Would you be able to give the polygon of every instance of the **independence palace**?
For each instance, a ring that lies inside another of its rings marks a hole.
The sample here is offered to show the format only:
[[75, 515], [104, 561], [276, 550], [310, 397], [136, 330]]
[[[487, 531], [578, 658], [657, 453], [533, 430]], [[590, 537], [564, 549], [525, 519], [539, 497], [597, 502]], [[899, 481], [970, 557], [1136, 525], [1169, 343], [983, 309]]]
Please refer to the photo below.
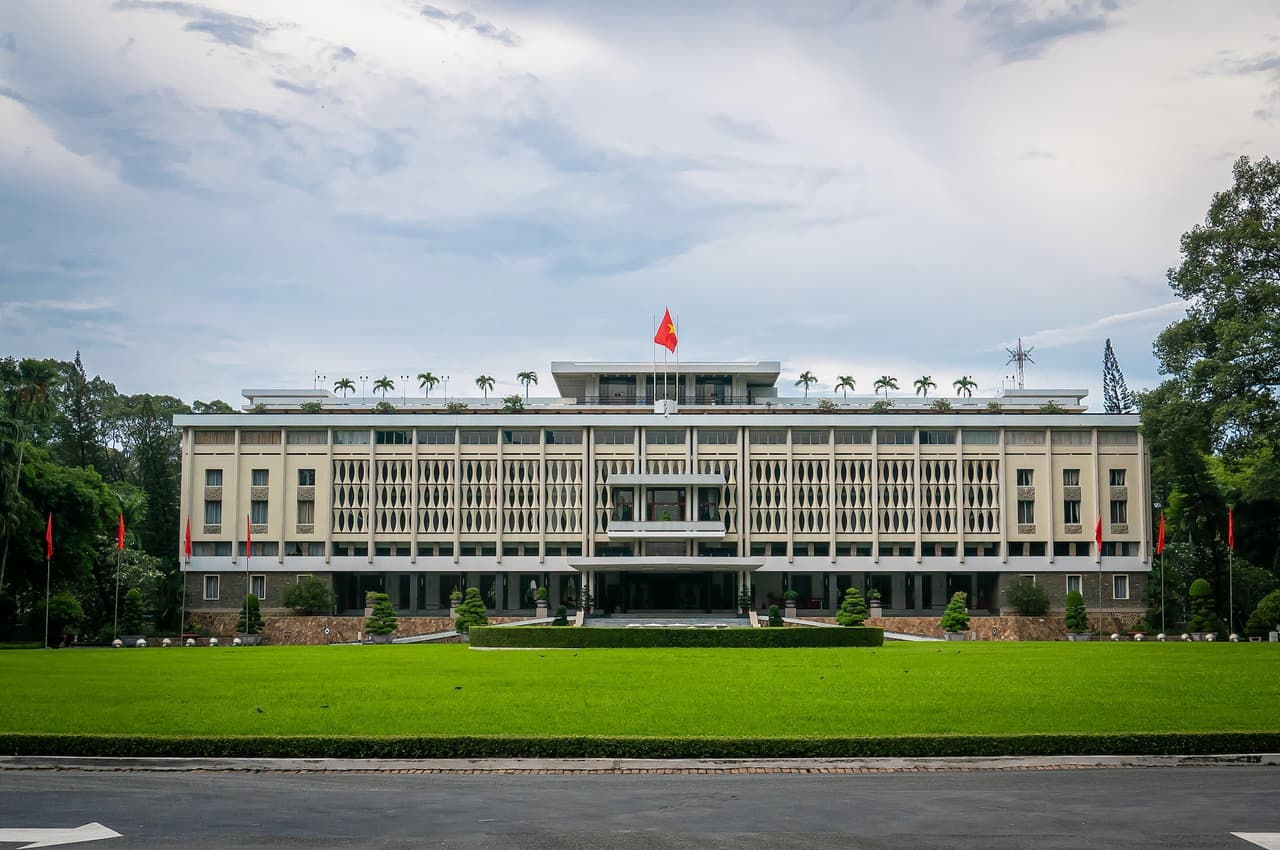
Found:
[[404, 615], [446, 611], [451, 590], [478, 586], [492, 612], [533, 611], [535, 590], [547, 587], [550, 605], [575, 602], [587, 586], [599, 612], [731, 612], [745, 584], [760, 608], [797, 591], [801, 613], [829, 614], [849, 585], [879, 592], [886, 614], [915, 615], [942, 610], [951, 593], [965, 591], [974, 614], [1009, 610], [1005, 590], [1022, 576], [1035, 579], [1060, 611], [1068, 589], [1081, 589], [1091, 611], [1137, 611], [1144, 607], [1151, 552], [1149, 465], [1137, 416], [1085, 413], [1083, 390], [1007, 390], [993, 398], [954, 398], [935, 409], [933, 401], [899, 397], [888, 410], [873, 408], [871, 399], [778, 397], [779, 362], [684, 363], [678, 379], [654, 375], [651, 363], [552, 363], [557, 398], [530, 400], [522, 411], [504, 411], [501, 400], [394, 399], [394, 411], [367, 398], [341, 398], [325, 390], [246, 389], [246, 413], [176, 416], [183, 433], [181, 512], [190, 523], [191, 555], [181, 539], [188, 610], [236, 610], [243, 602], [246, 578], [266, 609], [280, 608], [286, 587], [306, 575], [332, 583], [339, 612], [363, 612], [365, 591], [383, 590]]

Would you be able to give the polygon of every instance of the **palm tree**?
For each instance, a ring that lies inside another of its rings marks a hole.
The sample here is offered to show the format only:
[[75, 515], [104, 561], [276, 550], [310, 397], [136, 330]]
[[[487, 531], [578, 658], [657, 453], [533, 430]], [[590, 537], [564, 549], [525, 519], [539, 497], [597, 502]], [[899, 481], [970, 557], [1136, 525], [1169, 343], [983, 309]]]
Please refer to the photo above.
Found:
[[810, 384], [817, 383], [818, 379], [809, 371], [805, 370], [795, 382], [795, 386], [803, 386], [806, 400], [808, 393]]
[[352, 379], [348, 378], [342, 378], [335, 382], [334, 387], [334, 392], [342, 391], [344, 397], [349, 393], [354, 391], [354, 383]]
[[427, 372], [417, 374], [420, 388], [424, 389], [424, 398], [429, 397], [429, 393], [439, 381], [440, 379], [432, 373]]
[[537, 373], [533, 371], [523, 371], [518, 373], [517, 377], [520, 382], [524, 384], [526, 392], [525, 400], [528, 401], [529, 387], [530, 384], [538, 385], [538, 379]]
[[874, 383], [874, 391], [877, 392], [884, 390], [887, 401], [889, 389], [897, 390], [899, 386], [896, 378], [887, 375], [879, 377]]
[[913, 383], [918, 395], [922, 395], [926, 399], [930, 389], [936, 389], [936, 384], [928, 374], [917, 379]]
[[856, 390], [855, 382], [852, 376], [838, 376], [838, 381], [833, 389], [844, 392], [844, 396], [847, 401], [847, 392], [851, 390]]
[[973, 389], [977, 387], [977, 383], [971, 377], [966, 375], [952, 382], [957, 392], [956, 394], [958, 398], [962, 393], [967, 397], [971, 398], [973, 393]]
[[487, 401], [487, 393], [489, 390], [494, 388], [495, 382], [491, 376], [481, 375], [475, 379], [475, 385], [482, 390]]
[[381, 391], [385, 402], [386, 393], [395, 389], [394, 382], [387, 375], [375, 380], [373, 387], [376, 393]]

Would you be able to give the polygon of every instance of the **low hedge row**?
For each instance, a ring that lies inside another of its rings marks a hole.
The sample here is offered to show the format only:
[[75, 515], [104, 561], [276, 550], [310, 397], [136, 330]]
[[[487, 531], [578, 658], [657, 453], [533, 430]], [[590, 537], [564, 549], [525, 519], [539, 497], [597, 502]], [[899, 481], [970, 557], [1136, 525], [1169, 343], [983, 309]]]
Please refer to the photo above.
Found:
[[545, 738], [489, 736], [390, 737], [182, 737], [135, 735], [70, 735], [0, 734], [0, 754], [99, 757], [385, 758], [398, 759], [457, 758], [829, 758], [1099, 755], [1195, 755], [1280, 752], [1280, 732], [1167, 733], [897, 736], [889, 737], [732, 738], [675, 737], [671, 738], [563, 736]]
[[473, 627], [469, 640], [473, 647], [528, 648], [693, 648], [727, 647], [732, 648], [851, 647], [883, 646], [884, 629], [867, 627], [829, 628], [812, 627], [808, 628], [578, 628], [522, 626]]

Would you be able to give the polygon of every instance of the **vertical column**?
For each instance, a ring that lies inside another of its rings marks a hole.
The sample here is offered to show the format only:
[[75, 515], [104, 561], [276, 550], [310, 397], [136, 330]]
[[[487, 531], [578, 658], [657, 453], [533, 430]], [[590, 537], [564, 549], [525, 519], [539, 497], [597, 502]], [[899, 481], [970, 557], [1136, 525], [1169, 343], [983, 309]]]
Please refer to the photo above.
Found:
[[750, 549], [749, 527], [751, 516], [749, 501], [750, 487], [750, 429], [739, 425], [738, 430], [738, 550], [740, 558], [749, 555]]
[[[186, 570], [185, 541], [186, 523], [194, 524], [191, 518], [195, 505], [203, 505], [203, 498], [196, 495], [203, 493], [203, 482], [194, 481], [193, 463], [194, 443], [194, 429], [188, 426], [183, 429], [181, 437], [182, 457], [181, 479], [183, 485], [180, 491], [180, 519], [178, 531], [178, 546], [180, 566]], [[199, 527], [202, 531], [203, 515]]]
[[452, 500], [453, 554], [453, 563], [458, 565], [460, 556], [461, 506], [461, 439], [461, 428], [455, 425], [454, 444], [454, 456], [452, 482]]
[[[956, 508], [956, 520], [957, 552], [962, 558], [965, 542], [964, 532], [966, 517], [967, 502], [964, 476], [964, 428], [956, 428], [956, 444], [955, 467], [956, 497], [954, 501]], [[916, 587], [919, 591], [919, 582]]]
[[1142, 563], [1149, 563], [1149, 557], [1148, 547], [1150, 534], [1149, 530], [1151, 505], [1144, 436], [1139, 431], [1137, 446], [1137, 457], [1138, 461], [1136, 489], [1138, 500], [1131, 500], [1131, 504], [1137, 509], [1136, 514], [1138, 528], [1139, 550]]
[[1009, 520], [1008, 511], [1004, 509], [1005, 488], [1008, 487], [1006, 440], [1006, 429], [1001, 426], [999, 434], [999, 457], [996, 492], [998, 501], [997, 506], [997, 515], [999, 519], [1000, 531], [1000, 555], [1002, 564], [1008, 564], [1008, 526]]
[[581, 485], [584, 489], [582, 513], [582, 554], [588, 558], [593, 556], [595, 495], [594, 488], [595, 475], [594, 450], [594, 427], [585, 427], [584, 432], [584, 443], [582, 455], [582, 466]]
[[[1097, 429], [1093, 428], [1091, 432], [1091, 452], [1094, 480], [1095, 502], [1096, 514], [1094, 518], [1095, 523], [1099, 521], [1102, 515], [1102, 488], [1098, 447]], [[1101, 548], [1100, 545], [1095, 553], [1095, 562], [1101, 565]], [[1101, 574], [1098, 581], [1101, 582]]]
[[546, 503], [547, 469], [546, 434], [542, 433], [539, 439], [539, 446], [540, 450], [538, 468], [537, 514], [538, 526], [538, 552], [540, 565], [545, 563], [546, 547]]
[[785, 493], [785, 510], [787, 539], [786, 544], [786, 554], [788, 565], [794, 562], [794, 534], [793, 457], [792, 430], [788, 425], [787, 432], [786, 454]]
[[375, 530], [377, 511], [375, 502], [376, 494], [375, 480], [376, 468], [376, 438], [375, 429], [369, 428], [368, 478], [368, 496], [367, 500], [368, 520], [367, 547], [368, 545], [367, 559], [368, 563], [373, 564], [375, 549]]
[[880, 522], [879, 501], [879, 478], [880, 474], [878, 456], [878, 431], [877, 427], [871, 427], [871, 475], [870, 479], [871, 491], [872, 531], [872, 564], [879, 564], [879, 526]]
[[[333, 536], [333, 513], [335, 502], [333, 490], [333, 428], [326, 428], [326, 469], [323, 477], [324, 485], [327, 489], [327, 497], [325, 501], [328, 505], [325, 516], [324, 531], [325, 536], [324, 545], [324, 561], [327, 566], [331, 564]], [[321, 478], [317, 477], [318, 487]]]
[[914, 530], [915, 534], [914, 545], [915, 563], [920, 564], [922, 557], [922, 528], [923, 508], [921, 502], [921, 476], [922, 472], [921, 463], [920, 430], [916, 429], [913, 436], [914, 452], [913, 492], [914, 510]]
[[[231, 466], [231, 486], [224, 489], [224, 507], [226, 501], [225, 497], [229, 489], [231, 496], [231, 509], [230, 518], [232, 530], [232, 562], [237, 563], [238, 553], [239, 529], [245, 527], [245, 518], [240, 517], [240, 485], [241, 473], [240, 469], [241, 461], [240, 451], [241, 447], [241, 430], [236, 427], [233, 448], [233, 460]], [[223, 522], [227, 521], [228, 517], [224, 510]]]
[[[417, 428], [411, 430], [412, 442], [411, 471], [410, 475], [411, 489], [411, 516], [410, 563], [416, 565], [418, 554], [418, 539], [420, 522], [419, 517], [421, 479], [419, 460], [419, 445]], [[411, 592], [416, 597], [416, 588]]]
[[1055, 471], [1052, 428], [1046, 427], [1044, 436], [1046, 448], [1046, 461], [1047, 473], [1043, 488], [1038, 487], [1036, 491], [1038, 496], [1042, 489], [1048, 493], [1047, 505], [1048, 513], [1047, 527], [1048, 531], [1048, 538], [1046, 544], [1046, 553], [1050, 564], [1055, 564], [1055, 548], [1054, 543], [1056, 539], [1055, 522]]
[[287, 429], [282, 427], [280, 431], [280, 469], [282, 501], [279, 514], [281, 521], [278, 538], [277, 564], [284, 564], [284, 558], [289, 509], [289, 500], [288, 495], [292, 489], [294, 493], [295, 519], [296, 524], [296, 484], [291, 488], [288, 482], [288, 466], [286, 453]]
[[504, 487], [505, 477], [502, 428], [497, 428], [496, 451], [497, 456], [496, 467], [496, 540], [495, 551], [496, 563], [501, 564], [503, 551], [504, 510], [505, 498]]
[[836, 562], [836, 512], [836, 453], [835, 430], [834, 426], [829, 428], [828, 479], [828, 512], [829, 534], [829, 562], [833, 564]]

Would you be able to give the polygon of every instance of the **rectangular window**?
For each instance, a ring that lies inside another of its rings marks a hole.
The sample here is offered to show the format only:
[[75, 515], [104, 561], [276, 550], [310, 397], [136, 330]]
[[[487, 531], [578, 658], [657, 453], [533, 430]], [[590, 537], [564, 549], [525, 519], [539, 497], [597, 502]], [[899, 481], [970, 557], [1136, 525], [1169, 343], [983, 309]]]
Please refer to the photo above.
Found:
[[305, 525], [310, 524], [314, 524], [315, 510], [315, 502], [312, 500], [298, 500], [297, 505], [297, 523]]
[[1011, 430], [1005, 432], [1005, 444], [1011, 446], [1044, 445], [1044, 431], [1029, 431]]
[[487, 430], [466, 430], [461, 432], [461, 443], [464, 445], [496, 445], [497, 441], [497, 431], [485, 429]]
[[1035, 524], [1035, 519], [1034, 500], [1018, 500], [1017, 505], [1017, 520], [1019, 524]]
[[204, 575], [204, 592], [203, 599], [209, 601], [219, 600], [220, 594], [220, 576], [216, 575]]
[[231, 557], [231, 543], [228, 541], [220, 541], [216, 542], [208, 541], [203, 542], [193, 542], [192, 547], [192, 552], [193, 556], [202, 557]]
[[194, 432], [194, 443], [197, 445], [234, 445], [234, 432], [229, 430], [210, 431], [208, 430], [198, 430]]
[[594, 441], [596, 445], [631, 445], [634, 441], [634, 431], [630, 429], [597, 429], [594, 433]]
[[1030, 584], [1034, 585], [1036, 582], [1036, 576], [1033, 574], [1020, 574], [1019, 579]]
[[367, 445], [369, 442], [369, 430], [335, 430], [333, 434], [333, 441], [334, 445]]
[[265, 599], [266, 589], [266, 575], [250, 575], [250, 592], [254, 595], [261, 601]]
[[1112, 500], [1110, 503], [1110, 520], [1112, 524], [1127, 524], [1127, 500]]
[[[254, 541], [252, 545], [251, 557], [257, 557], [266, 556], [273, 557], [278, 555], [279, 551], [279, 543], [276, 541], [268, 541], [262, 542]], [[240, 541], [237, 547], [239, 556], [243, 557], [245, 554], [245, 541]]]
[[914, 445], [915, 431], [907, 430], [899, 430], [877, 429], [877, 443], [881, 445]]
[[315, 486], [315, 469], [298, 469], [298, 486], [302, 487], [307, 486]]
[[709, 429], [699, 428], [697, 431], [697, 440], [699, 445], [736, 445], [737, 429]]
[[1113, 598], [1116, 600], [1125, 600], [1129, 599], [1129, 583], [1127, 575], [1113, 575]]
[[1027, 487], [1034, 486], [1034, 469], [1016, 469], [1016, 485], [1020, 487]]
[[786, 441], [786, 431], [782, 429], [756, 429], [752, 428], [750, 432], [750, 444], [755, 445], [785, 445]]
[[265, 469], [253, 469], [251, 473], [251, 484], [256, 487], [269, 486], [269, 470]]
[[920, 430], [920, 445], [954, 445], [956, 442], [956, 435], [954, 430]]
[[241, 432], [241, 445], [280, 445], [280, 430], [245, 430]]
[[1137, 431], [1099, 431], [1098, 436], [1099, 445], [1106, 446], [1137, 446]]
[[250, 520], [252, 524], [266, 524], [268, 521], [268, 502], [265, 500], [253, 500], [251, 503]]
[[422, 429], [417, 432], [418, 445], [453, 445], [454, 441], [454, 431], [451, 429]]
[[685, 441], [685, 431], [682, 429], [677, 430], [673, 429], [646, 429], [645, 434], [645, 439], [646, 445], [652, 446], [673, 445], [683, 445]]
[[504, 445], [538, 445], [540, 440], [540, 432], [536, 430], [524, 430], [504, 429], [502, 433]]
[[1063, 469], [1062, 474], [1064, 487], [1076, 487], [1080, 486], [1080, 469]]
[[220, 525], [222, 518], [222, 502], [218, 500], [205, 500], [204, 524], [209, 525]]
[[1126, 486], [1126, 469], [1109, 469], [1109, 484], [1113, 487], [1119, 487]]
[[827, 445], [829, 434], [827, 430], [814, 430], [793, 430], [791, 436], [793, 445]]
[[1077, 525], [1081, 524], [1080, 513], [1080, 500], [1064, 500], [1063, 504], [1064, 508], [1063, 518], [1064, 524], [1071, 525]]
[[835, 433], [835, 442], [839, 445], [869, 445], [871, 441], [871, 433], [869, 429], [837, 429]]
[[327, 445], [328, 441], [328, 432], [324, 430], [290, 430], [287, 433], [286, 443], [290, 445]]
[[412, 432], [403, 430], [379, 430], [374, 432], [374, 440], [376, 445], [410, 445], [412, 442]]
[[1070, 574], [1066, 576], [1066, 591], [1069, 593], [1074, 591], [1077, 592], [1081, 592], [1082, 588], [1081, 579], [1081, 575], [1075, 574]]
[[965, 429], [963, 433], [963, 441], [965, 445], [998, 445], [998, 432], [994, 430]]
[[1091, 445], [1091, 432], [1082, 430], [1055, 430], [1052, 434], [1052, 443], [1056, 446], [1073, 446], [1086, 447]]
[[205, 472], [205, 486], [212, 487], [220, 487], [223, 483], [223, 471], [220, 469], [207, 469]]
[[544, 440], [547, 445], [580, 445], [583, 441], [583, 431], [576, 429], [558, 429], [556, 430], [546, 430], [544, 434]]

